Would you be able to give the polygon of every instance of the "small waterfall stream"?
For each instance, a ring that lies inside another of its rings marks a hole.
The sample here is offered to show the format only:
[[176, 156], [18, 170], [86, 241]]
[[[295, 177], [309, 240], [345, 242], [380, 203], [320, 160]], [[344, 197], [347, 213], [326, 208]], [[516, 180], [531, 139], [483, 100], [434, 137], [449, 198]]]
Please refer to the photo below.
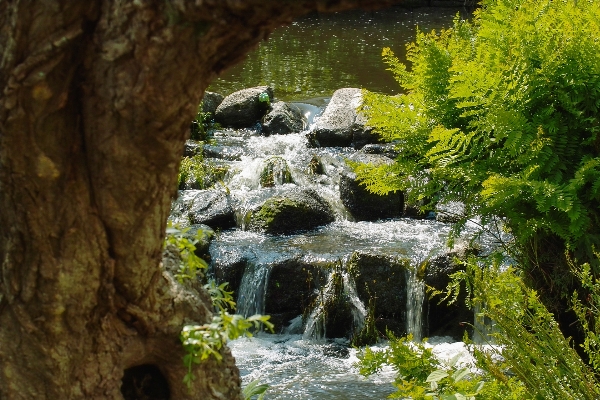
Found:
[[255, 314], [265, 314], [265, 305], [266, 287], [270, 270], [268, 265], [258, 264], [250, 261], [247, 265], [238, 290], [238, 294], [236, 304], [237, 307], [236, 312], [244, 317], [248, 317]]
[[[374, 221], [355, 221], [340, 200], [340, 174], [347, 170], [346, 159], [357, 151], [350, 148], [310, 148], [305, 132], [265, 137], [256, 132], [223, 130], [215, 134], [211, 146], [234, 148], [238, 157], [232, 160], [216, 159], [211, 161], [228, 167], [229, 171], [222, 183], [233, 205], [237, 228], [220, 230], [210, 245], [211, 268], [218, 280], [232, 283], [237, 296], [237, 313], [248, 316], [258, 313], [272, 315], [278, 333], [233, 341], [231, 346], [245, 383], [258, 378], [273, 386], [269, 399], [383, 399], [393, 392], [392, 386], [380, 384], [391, 381], [392, 371], [387, 371], [365, 380], [351, 367], [356, 360], [356, 351], [348, 348], [350, 337], [363, 329], [371, 297], [376, 297], [374, 313], [381, 336], [389, 326], [399, 335], [411, 333], [416, 341], [427, 335], [425, 283], [415, 270], [422, 260], [445, 254], [450, 225], [430, 219], [393, 218]], [[310, 188], [325, 200], [333, 210], [336, 221], [307, 231], [274, 235], [249, 230], [248, 219], [253, 210], [267, 199], [295, 188]], [[267, 187], [261, 181], [261, 173], [273, 159], [274, 180]], [[321, 161], [322, 174], [312, 173], [305, 168], [315, 157]], [[181, 199], [191, 199], [193, 194], [183, 193]], [[179, 222], [188, 222], [180, 216]]]
[[417, 273], [415, 269], [411, 268], [406, 270], [407, 280], [406, 291], [407, 295], [406, 310], [406, 332], [413, 335], [413, 341], [420, 341], [423, 337], [423, 319], [425, 295], [425, 282], [417, 277]]

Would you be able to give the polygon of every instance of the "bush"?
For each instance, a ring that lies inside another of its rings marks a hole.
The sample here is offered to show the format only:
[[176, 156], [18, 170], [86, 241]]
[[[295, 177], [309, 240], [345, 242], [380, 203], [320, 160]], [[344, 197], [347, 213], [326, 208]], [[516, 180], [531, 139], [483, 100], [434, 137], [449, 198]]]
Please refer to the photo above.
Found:
[[475, 215], [481, 215], [484, 223], [499, 215], [517, 241], [512, 254], [529, 273], [530, 282], [553, 299], [545, 301], [547, 305], [556, 304], [578, 284], [568, 276], [564, 253], [567, 249], [581, 262], [591, 262], [594, 274], [600, 272], [591, 248], [600, 246], [600, 112], [600, 1], [484, 0], [471, 23], [456, 17], [452, 28], [438, 33], [417, 33], [416, 42], [409, 45], [407, 58], [412, 62], [412, 71], [400, 62], [389, 49], [384, 49], [382, 56], [405, 92], [400, 97], [366, 93], [363, 108], [376, 132], [385, 140], [397, 143], [402, 152], [393, 166], [358, 166], [357, 175], [373, 192], [382, 193], [405, 189], [411, 203], [430, 198], [460, 201], [466, 205], [466, 215], [462, 222]]

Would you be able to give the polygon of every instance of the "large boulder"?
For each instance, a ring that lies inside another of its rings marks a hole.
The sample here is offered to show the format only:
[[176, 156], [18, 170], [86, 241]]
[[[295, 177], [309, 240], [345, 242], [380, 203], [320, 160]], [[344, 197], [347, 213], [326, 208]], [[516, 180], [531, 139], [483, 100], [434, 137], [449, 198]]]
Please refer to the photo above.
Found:
[[229, 195], [224, 190], [181, 190], [178, 197], [172, 204], [170, 219], [181, 226], [188, 226], [191, 224], [204, 224], [216, 229], [227, 229], [235, 226], [234, 210]]
[[[449, 336], [456, 340], [461, 340], [464, 333], [468, 326], [463, 323], [473, 324], [474, 318], [473, 311], [467, 308], [465, 304], [464, 291], [457, 301], [449, 305], [446, 301], [440, 303], [441, 297], [435, 297], [427, 300], [426, 304], [428, 319], [425, 333], [428, 336]], [[439, 290], [445, 290], [450, 280], [450, 275], [465, 268], [456, 260], [464, 260], [472, 250], [465, 247], [433, 257], [427, 262], [424, 278], [426, 285]]]
[[[362, 220], [371, 221], [375, 220], [402, 216], [404, 209], [404, 196], [402, 192], [392, 192], [385, 195], [378, 195], [370, 192], [358, 181], [355, 173], [349, 170], [341, 171], [339, 185], [340, 199], [344, 205], [356, 220]], [[358, 153], [350, 158], [351, 161], [379, 165], [383, 163], [388, 164], [394, 161], [384, 156], [371, 154], [360, 154]]]
[[[225, 127], [240, 128], [247, 128], [252, 126], [259, 122], [270, 109], [270, 103], [273, 99], [273, 88], [266, 86], [257, 87], [240, 90], [229, 95], [220, 103], [215, 112], [215, 121]], [[267, 94], [269, 101], [261, 101], [261, 94]]]
[[297, 106], [280, 101], [273, 104], [272, 109], [263, 117], [262, 128], [264, 134], [285, 134], [302, 131], [306, 125], [305, 120], [300, 110]]
[[317, 192], [312, 189], [303, 189], [295, 188], [291, 190], [268, 199], [257, 209], [251, 213], [249, 220], [248, 226], [250, 230], [259, 231], [271, 234], [283, 234], [312, 229], [318, 226], [324, 225], [334, 221], [334, 213], [330, 206]]
[[380, 332], [385, 332], [388, 328], [397, 334], [404, 334], [406, 323], [407, 291], [407, 282], [409, 277], [411, 265], [409, 260], [405, 258], [366, 252], [354, 252], [348, 264], [348, 269], [354, 277], [358, 296], [365, 305], [369, 304], [370, 299], [374, 297], [376, 326]]
[[286, 326], [289, 321], [296, 317], [305, 313], [308, 307], [313, 304], [317, 296], [319, 287], [322, 283], [323, 275], [322, 271], [319, 267], [294, 258], [282, 261], [272, 265], [266, 290], [265, 299], [265, 313], [271, 316], [271, 321], [275, 326], [277, 332]]
[[362, 103], [362, 93], [361, 89], [355, 88], [345, 88], [335, 91], [329, 103], [322, 114], [317, 120], [314, 128], [311, 134], [311, 140], [314, 145], [325, 147], [346, 146], [353, 146], [358, 149], [368, 143], [372, 143], [376, 142], [376, 136], [371, 132], [371, 128], [368, 127], [364, 116], [358, 113], [357, 109]]

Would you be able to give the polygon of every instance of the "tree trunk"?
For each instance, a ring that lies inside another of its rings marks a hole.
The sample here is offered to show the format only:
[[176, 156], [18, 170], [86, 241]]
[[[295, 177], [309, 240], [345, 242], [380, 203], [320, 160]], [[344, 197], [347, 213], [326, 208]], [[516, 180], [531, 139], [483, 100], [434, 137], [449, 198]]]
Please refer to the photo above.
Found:
[[[397, 2], [393, 0], [263, 0], [79, 1], [61, 0], [33, 1], [5, 0], [0, 3], [0, 88], [0, 321], [0, 399], [122, 399], [121, 387], [125, 369], [142, 365], [149, 366], [135, 380], [137, 386], [144, 386], [143, 377], [157, 371], [165, 378], [163, 390], [155, 389], [155, 398], [240, 399], [240, 375], [227, 348], [222, 363], [211, 360], [197, 367], [195, 385], [189, 390], [181, 383], [185, 372], [179, 333], [184, 323], [205, 322], [211, 318], [206, 294], [179, 285], [161, 262], [163, 240], [171, 199], [176, 193], [177, 172], [190, 121], [209, 81], [240, 59], [277, 26], [291, 22], [292, 18], [316, 9], [329, 10]], [[127, 398], [144, 398], [130, 393]]]

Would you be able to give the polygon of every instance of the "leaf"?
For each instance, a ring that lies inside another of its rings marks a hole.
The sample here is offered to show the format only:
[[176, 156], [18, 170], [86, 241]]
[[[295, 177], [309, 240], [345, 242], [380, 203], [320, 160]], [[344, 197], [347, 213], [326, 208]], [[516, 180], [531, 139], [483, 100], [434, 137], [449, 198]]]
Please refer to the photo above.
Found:
[[242, 392], [245, 400], [248, 400], [257, 395], [261, 395], [260, 399], [269, 388], [269, 384], [259, 384], [259, 380], [255, 380], [251, 382], [242, 390]]
[[459, 382], [460, 381], [468, 375], [469, 375], [470, 371], [468, 368], [462, 368], [454, 373], [452, 376], [452, 378], [455, 382]]
[[438, 382], [444, 378], [448, 377], [449, 375], [446, 371], [442, 370], [436, 370], [429, 374], [429, 375], [426, 380], [426, 382]]

